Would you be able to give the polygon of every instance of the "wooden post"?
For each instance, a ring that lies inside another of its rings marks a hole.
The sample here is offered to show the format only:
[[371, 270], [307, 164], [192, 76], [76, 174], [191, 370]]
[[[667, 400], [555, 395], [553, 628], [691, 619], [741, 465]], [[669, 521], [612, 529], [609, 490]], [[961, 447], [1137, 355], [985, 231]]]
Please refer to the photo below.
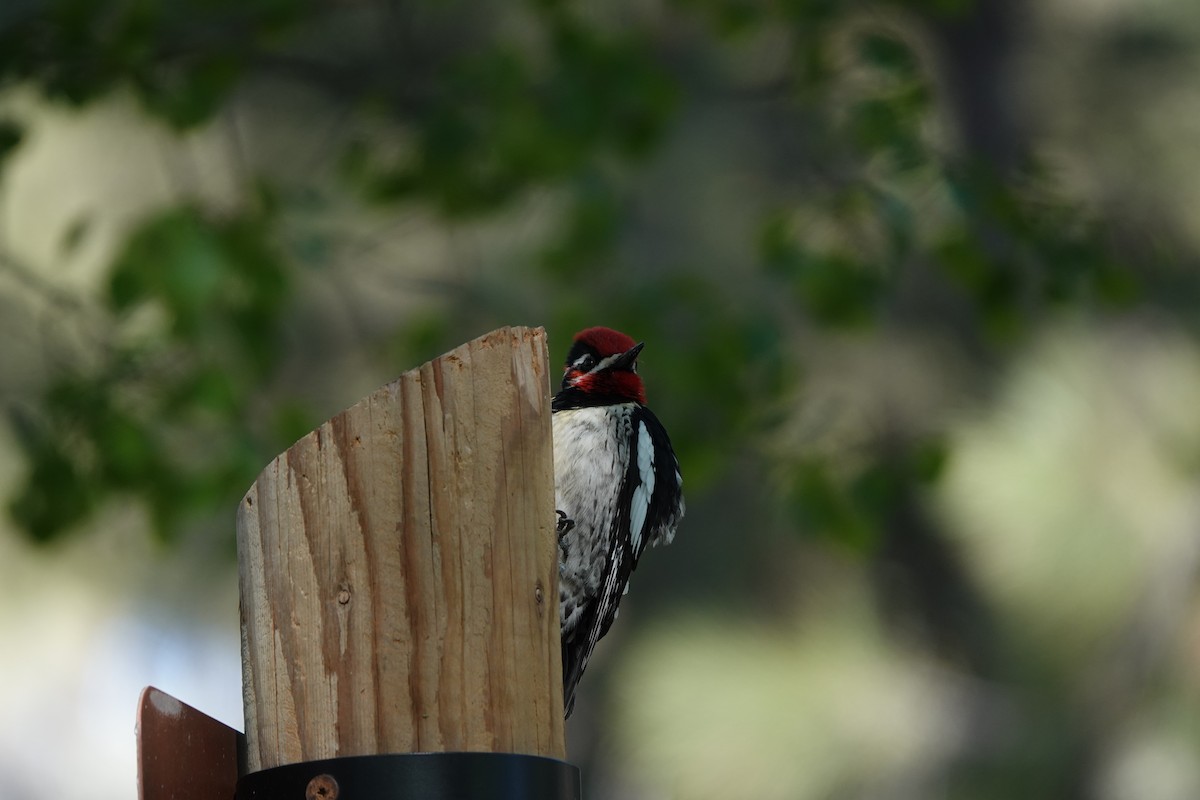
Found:
[[339, 756], [418, 752], [481, 751], [564, 757], [555, 524], [547, 348], [543, 329], [505, 328], [488, 334], [407, 373], [311, 432], [270, 464], [242, 500], [237, 519], [248, 771]]

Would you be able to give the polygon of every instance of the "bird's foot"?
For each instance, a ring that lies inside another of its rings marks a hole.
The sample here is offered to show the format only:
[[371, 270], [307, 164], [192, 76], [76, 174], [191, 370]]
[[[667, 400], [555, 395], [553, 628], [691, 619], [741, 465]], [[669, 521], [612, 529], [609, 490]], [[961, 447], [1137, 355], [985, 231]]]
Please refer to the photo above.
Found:
[[567, 517], [566, 513], [560, 510], [555, 510], [558, 517], [556, 528], [559, 546], [564, 559], [566, 556], [566, 544], [565, 539], [567, 534], [575, 527], [575, 521]]

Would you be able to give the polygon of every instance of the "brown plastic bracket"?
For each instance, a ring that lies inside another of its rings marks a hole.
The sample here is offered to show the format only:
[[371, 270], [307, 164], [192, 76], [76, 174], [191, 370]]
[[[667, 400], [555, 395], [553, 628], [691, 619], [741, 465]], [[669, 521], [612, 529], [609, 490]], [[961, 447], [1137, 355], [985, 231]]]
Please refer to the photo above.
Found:
[[148, 687], [142, 692], [138, 705], [137, 722], [138, 800], [211, 800], [234, 797], [240, 772], [240, 755], [245, 749], [245, 735], [153, 687]]

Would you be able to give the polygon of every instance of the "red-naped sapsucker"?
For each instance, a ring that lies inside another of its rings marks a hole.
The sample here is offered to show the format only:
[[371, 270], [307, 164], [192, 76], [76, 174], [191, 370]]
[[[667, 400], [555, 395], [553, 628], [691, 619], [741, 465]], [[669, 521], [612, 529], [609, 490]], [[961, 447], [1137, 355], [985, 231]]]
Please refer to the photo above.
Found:
[[634, 569], [647, 545], [671, 543], [684, 510], [679, 465], [665, 429], [645, 404], [644, 385], [637, 371], [637, 357], [644, 346], [624, 334], [605, 327], [592, 327], [577, 333], [567, 357], [561, 389], [553, 399], [553, 440], [560, 551], [560, 608], [565, 714], [571, 716], [576, 687], [597, 642], [608, 632]]

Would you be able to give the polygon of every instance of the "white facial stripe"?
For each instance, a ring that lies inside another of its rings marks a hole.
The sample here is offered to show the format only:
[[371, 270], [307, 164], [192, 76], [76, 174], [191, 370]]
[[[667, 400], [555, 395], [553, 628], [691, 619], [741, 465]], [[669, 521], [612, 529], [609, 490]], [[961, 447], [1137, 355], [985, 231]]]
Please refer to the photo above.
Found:
[[594, 373], [608, 368], [618, 359], [622, 357], [625, 353], [618, 353], [604, 358], [590, 371]]
[[640, 482], [633, 492], [630, 516], [633, 553], [638, 553], [641, 547], [643, 530], [655, 483], [654, 462], [654, 445], [644, 421], [639, 423], [636, 439], [637, 453], [637, 469]]

